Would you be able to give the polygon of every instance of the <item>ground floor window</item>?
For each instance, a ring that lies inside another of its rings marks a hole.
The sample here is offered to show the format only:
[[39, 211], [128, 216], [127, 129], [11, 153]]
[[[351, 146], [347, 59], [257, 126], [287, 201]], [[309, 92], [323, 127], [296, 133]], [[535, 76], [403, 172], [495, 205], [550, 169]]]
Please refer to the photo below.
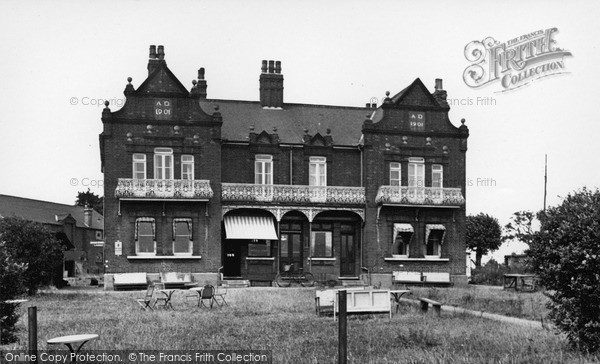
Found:
[[425, 256], [431, 258], [437, 258], [441, 257], [441, 247], [443, 243], [443, 239], [445, 234], [445, 226], [437, 224], [427, 224], [426, 227], [426, 247]]
[[402, 257], [409, 257], [410, 245], [414, 230], [411, 224], [405, 223], [395, 223], [393, 226], [392, 243], [391, 254]]
[[312, 232], [311, 243], [311, 257], [320, 257], [324, 258], [333, 257], [332, 240], [332, 232]]
[[249, 242], [248, 247], [248, 257], [271, 257], [272, 255], [271, 251], [272, 241], [270, 240], [260, 240], [254, 239]]
[[155, 224], [155, 219], [147, 217], [136, 218], [135, 229], [136, 253], [138, 255], [156, 255], [156, 244], [155, 235], [156, 231]]
[[192, 222], [192, 218], [177, 218], [173, 220], [173, 255], [191, 255], [193, 251]]

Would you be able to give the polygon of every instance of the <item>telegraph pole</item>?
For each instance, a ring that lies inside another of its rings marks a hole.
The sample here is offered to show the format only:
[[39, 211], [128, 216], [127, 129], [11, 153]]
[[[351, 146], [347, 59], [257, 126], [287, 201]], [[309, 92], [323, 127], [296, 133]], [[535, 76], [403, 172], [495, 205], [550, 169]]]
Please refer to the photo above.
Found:
[[544, 214], [546, 211], [546, 207], [547, 189], [547, 154], [545, 154], [545, 165], [544, 184], [544, 195], [543, 208]]

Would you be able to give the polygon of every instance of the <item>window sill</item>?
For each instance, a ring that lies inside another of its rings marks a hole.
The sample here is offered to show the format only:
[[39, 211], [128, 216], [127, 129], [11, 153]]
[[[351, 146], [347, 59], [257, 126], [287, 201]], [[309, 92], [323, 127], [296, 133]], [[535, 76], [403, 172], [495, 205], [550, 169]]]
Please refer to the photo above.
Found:
[[324, 258], [316, 257], [310, 257], [309, 260], [316, 261], [336, 261], [337, 258], [333, 257], [332, 258], [328, 258], [322, 257]]
[[273, 257], [246, 257], [246, 260], [249, 261], [273, 261], [276, 259]]
[[383, 259], [386, 261], [406, 261], [425, 262], [433, 261], [438, 262], [449, 262], [449, 258], [405, 258], [387, 257]]
[[202, 256], [196, 255], [169, 255], [165, 256], [153, 255], [136, 255], [132, 256], [127, 256], [127, 259], [132, 260], [200, 260]]

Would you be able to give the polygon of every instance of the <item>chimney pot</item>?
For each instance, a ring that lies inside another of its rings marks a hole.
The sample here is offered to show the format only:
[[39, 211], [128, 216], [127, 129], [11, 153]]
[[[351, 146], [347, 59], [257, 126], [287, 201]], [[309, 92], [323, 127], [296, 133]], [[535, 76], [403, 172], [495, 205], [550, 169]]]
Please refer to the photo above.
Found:
[[262, 60], [262, 64], [261, 71], [263, 73], [267, 73], [267, 60]]
[[156, 47], [155, 45], [151, 45], [150, 47], [149, 56], [150, 59], [155, 59], [156, 57]]
[[443, 80], [438, 78], [439, 79], [435, 79], [435, 90], [443, 90]]
[[275, 64], [275, 73], [280, 74], [281, 72], [281, 61], [276, 61]]
[[366, 108], [371, 108], [371, 104], [370, 103], [366, 103]]
[[86, 203], [85, 207], [84, 208], [84, 222], [88, 227], [92, 225], [92, 213], [93, 209]]
[[205, 74], [205, 70], [204, 68], [200, 68], [198, 71], [198, 79], [200, 80], [204, 80]]
[[268, 67], [268, 73], [274, 73], [274, 62], [273, 60], [269, 60]]
[[164, 52], [164, 47], [163, 45], [159, 45], [157, 49], [157, 55], [159, 60], [163, 60], [164, 58], [165, 53]]

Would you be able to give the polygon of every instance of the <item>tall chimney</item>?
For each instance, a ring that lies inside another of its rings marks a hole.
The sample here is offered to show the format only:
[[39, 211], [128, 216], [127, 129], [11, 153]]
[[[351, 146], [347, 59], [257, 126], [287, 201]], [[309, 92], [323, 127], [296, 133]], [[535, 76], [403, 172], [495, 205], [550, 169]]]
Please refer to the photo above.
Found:
[[205, 79], [205, 69], [201, 67], [198, 71], [198, 82], [197, 84], [199, 96], [201, 98], [206, 99], [207, 95], [207, 82]]
[[443, 88], [442, 79], [437, 78], [439, 79], [435, 79], [435, 90], [433, 94], [434, 97], [440, 106], [445, 107], [449, 107], [449, 105], [447, 101], [447, 93]]
[[261, 74], [259, 80], [260, 102], [262, 107], [283, 108], [283, 76], [281, 73], [281, 61], [268, 60], [270, 61], [262, 60]]
[[154, 44], [150, 46], [149, 56], [148, 71], [148, 75], [152, 74], [159, 66], [160, 64], [165, 62], [164, 59], [164, 46], [160, 45], [157, 48]]
[[93, 210], [87, 203], [84, 208], [84, 224], [89, 227], [91, 227], [92, 223], [92, 214]]

